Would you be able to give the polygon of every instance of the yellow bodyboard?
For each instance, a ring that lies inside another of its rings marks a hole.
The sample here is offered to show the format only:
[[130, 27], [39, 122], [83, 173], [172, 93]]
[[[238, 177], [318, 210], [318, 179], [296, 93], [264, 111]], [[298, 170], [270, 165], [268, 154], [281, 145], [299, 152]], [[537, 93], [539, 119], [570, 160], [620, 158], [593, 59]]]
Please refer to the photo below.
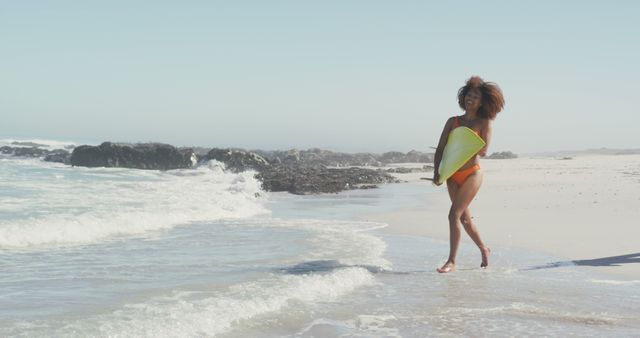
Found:
[[443, 156], [439, 166], [439, 177], [438, 184], [443, 183], [457, 171], [480, 150], [485, 146], [484, 140], [468, 127], [461, 126], [456, 128], [449, 134], [448, 139], [443, 152]]

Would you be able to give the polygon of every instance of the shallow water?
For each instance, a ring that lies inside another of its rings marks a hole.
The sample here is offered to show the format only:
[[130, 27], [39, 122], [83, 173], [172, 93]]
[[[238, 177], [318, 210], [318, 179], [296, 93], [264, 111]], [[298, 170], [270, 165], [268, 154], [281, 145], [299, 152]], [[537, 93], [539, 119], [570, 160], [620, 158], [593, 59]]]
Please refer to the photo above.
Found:
[[394, 184], [374, 190], [352, 191], [334, 195], [302, 196], [263, 193], [251, 173], [237, 174], [226, 173], [220, 164], [212, 163], [197, 169], [162, 172], [121, 169], [74, 168], [32, 160], [0, 159], [0, 208], [0, 336], [145, 336], [312, 337], [353, 336], [360, 337], [383, 336], [633, 336], [640, 332], [638, 281], [618, 281], [610, 277], [591, 274], [569, 263], [549, 265], [559, 259], [531, 251], [494, 247], [491, 268], [480, 270], [478, 249], [462, 244], [457, 273], [441, 276], [434, 271], [448, 250], [447, 242], [385, 233], [382, 224], [354, 221], [354, 214], [416, 206], [430, 192], [427, 184]]

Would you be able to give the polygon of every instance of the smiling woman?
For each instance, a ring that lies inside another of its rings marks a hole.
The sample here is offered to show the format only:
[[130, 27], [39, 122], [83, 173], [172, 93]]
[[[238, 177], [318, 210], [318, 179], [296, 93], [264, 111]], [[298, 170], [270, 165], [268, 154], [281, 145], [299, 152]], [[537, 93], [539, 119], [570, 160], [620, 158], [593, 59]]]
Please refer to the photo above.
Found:
[[503, 108], [505, 102], [500, 88], [494, 83], [486, 82], [478, 76], [472, 76], [458, 92], [458, 104], [465, 111], [465, 115], [452, 117], [446, 122], [436, 151], [434, 163], [434, 183], [440, 185], [439, 167], [442, 160], [445, 146], [452, 141], [449, 137], [452, 131], [459, 127], [466, 127], [482, 138], [484, 146], [447, 180], [447, 187], [452, 203], [449, 213], [450, 239], [450, 252], [448, 260], [437, 272], [444, 273], [453, 271], [455, 267], [455, 260], [460, 240], [460, 223], [464, 226], [466, 231], [480, 250], [482, 258], [481, 267], [487, 267], [490, 250], [483, 242], [473, 221], [468, 207], [480, 188], [483, 176], [479, 163], [479, 156], [485, 156], [491, 139], [491, 122]]

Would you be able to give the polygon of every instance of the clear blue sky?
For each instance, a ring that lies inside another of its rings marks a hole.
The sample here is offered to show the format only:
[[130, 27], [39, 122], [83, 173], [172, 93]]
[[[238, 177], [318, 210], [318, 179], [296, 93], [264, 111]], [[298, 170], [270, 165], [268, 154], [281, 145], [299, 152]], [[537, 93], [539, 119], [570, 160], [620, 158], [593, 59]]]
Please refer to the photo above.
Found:
[[160, 141], [177, 145], [227, 146], [272, 149], [319, 147], [347, 151], [426, 150], [436, 143], [446, 118], [459, 112], [455, 92], [471, 74], [500, 84], [508, 105], [495, 121], [492, 151], [512, 150], [518, 152], [593, 148], [597, 147], [640, 148], [640, 108], [638, 89], [640, 82], [640, 1], [630, 1], [306, 1], [0, 1], [0, 138], [47, 138], [66, 140]]

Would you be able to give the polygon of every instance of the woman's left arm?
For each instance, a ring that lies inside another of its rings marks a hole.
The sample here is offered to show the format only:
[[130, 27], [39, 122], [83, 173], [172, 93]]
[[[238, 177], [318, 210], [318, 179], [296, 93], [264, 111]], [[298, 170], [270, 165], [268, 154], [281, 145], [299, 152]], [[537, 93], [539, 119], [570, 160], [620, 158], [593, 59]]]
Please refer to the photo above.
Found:
[[482, 157], [486, 156], [491, 139], [492, 131], [492, 124], [491, 120], [487, 119], [484, 126], [483, 127], [480, 135], [485, 142], [486, 143], [484, 147], [477, 153]]

